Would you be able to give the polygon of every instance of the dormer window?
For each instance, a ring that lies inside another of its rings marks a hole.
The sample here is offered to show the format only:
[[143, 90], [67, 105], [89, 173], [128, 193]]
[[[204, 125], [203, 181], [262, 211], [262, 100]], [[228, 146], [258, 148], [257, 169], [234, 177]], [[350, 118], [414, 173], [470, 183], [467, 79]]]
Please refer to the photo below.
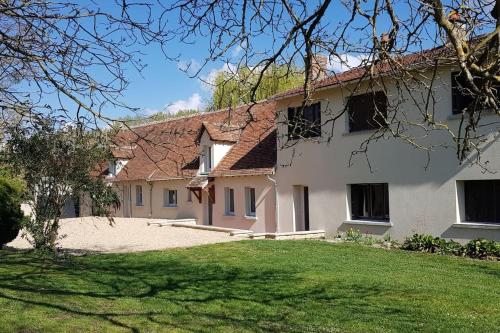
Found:
[[108, 162], [108, 175], [111, 176], [116, 176], [117, 172], [116, 163], [117, 162], [109, 160], [111, 161]]
[[212, 169], [212, 164], [213, 166], [212, 159], [212, 147], [210, 146], [205, 146], [203, 150], [203, 157], [202, 155], [203, 161], [203, 172], [205, 173], [209, 173]]

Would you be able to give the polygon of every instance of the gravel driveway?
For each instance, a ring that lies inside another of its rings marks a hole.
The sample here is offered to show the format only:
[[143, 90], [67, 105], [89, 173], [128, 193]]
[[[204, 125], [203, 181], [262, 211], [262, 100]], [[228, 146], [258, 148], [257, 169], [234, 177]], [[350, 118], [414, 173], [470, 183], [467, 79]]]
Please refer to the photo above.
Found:
[[[61, 220], [60, 234], [63, 238], [59, 242], [59, 246], [65, 249], [83, 251], [112, 252], [129, 252], [193, 246], [237, 240], [241, 238], [231, 236], [227, 233], [168, 226], [161, 227], [155, 226], [148, 226], [147, 222], [153, 220], [137, 218], [116, 218], [112, 227], [106, 218], [86, 217], [84, 218], [74, 218]], [[20, 248], [30, 248], [30, 244], [24, 239], [20, 237], [8, 244], [9, 247]]]

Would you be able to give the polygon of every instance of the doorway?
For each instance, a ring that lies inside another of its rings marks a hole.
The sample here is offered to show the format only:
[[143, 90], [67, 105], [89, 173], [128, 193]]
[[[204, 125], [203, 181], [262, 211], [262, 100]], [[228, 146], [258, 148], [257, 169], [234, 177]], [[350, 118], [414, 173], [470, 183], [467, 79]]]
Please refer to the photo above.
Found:
[[203, 207], [203, 224], [206, 225], [213, 225], [213, 207], [214, 203], [212, 198], [208, 191], [203, 191], [202, 197]]
[[131, 192], [131, 186], [129, 185], [124, 185], [123, 188], [123, 217], [127, 218], [131, 217], [131, 195], [130, 190]]
[[213, 225], [213, 203], [210, 197], [208, 199], [208, 225]]
[[294, 221], [295, 231], [310, 231], [310, 225], [309, 194], [309, 190], [308, 186], [298, 185], [293, 185], [293, 215]]

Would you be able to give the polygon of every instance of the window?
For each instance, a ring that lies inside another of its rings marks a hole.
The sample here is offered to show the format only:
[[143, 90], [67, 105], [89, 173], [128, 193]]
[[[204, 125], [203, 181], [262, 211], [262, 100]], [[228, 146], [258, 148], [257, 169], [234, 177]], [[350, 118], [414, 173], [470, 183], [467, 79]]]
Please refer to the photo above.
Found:
[[256, 216], [256, 199], [255, 188], [247, 188], [249, 187], [245, 188], [245, 192], [246, 212], [246, 216]]
[[108, 164], [108, 174], [111, 176], [116, 176], [116, 172], [117, 170], [115, 161], [109, 161]]
[[[467, 79], [462, 73], [458, 72], [452, 72], [451, 76], [452, 90], [452, 114], [462, 114], [465, 109], [473, 108], [478, 107], [474, 103], [476, 98], [475, 97], [468, 87]], [[500, 98], [500, 87], [496, 87], [496, 92], [498, 97]], [[480, 79], [475, 77], [474, 81], [480, 84]], [[477, 109], [481, 109], [480, 105]]]
[[225, 214], [228, 215], [235, 215], [234, 202], [234, 189], [226, 187], [224, 190], [225, 196]]
[[187, 189], [187, 200], [188, 202], [192, 202], [192, 194], [191, 190]]
[[143, 202], [142, 187], [141, 185], [136, 185], [136, 206], [143, 206]]
[[378, 184], [351, 184], [351, 220], [357, 220], [361, 219], [387, 221], [389, 220], [389, 204], [388, 183], [382, 183]]
[[164, 207], [176, 207], [177, 205], [177, 190], [165, 189], [164, 190]]
[[349, 127], [349, 132], [377, 129], [385, 126], [385, 120], [387, 116], [387, 98], [384, 92], [377, 92], [373, 93], [368, 93], [349, 97], [348, 103]]
[[465, 216], [465, 222], [497, 223], [500, 223], [500, 180], [474, 180], [472, 181], [464, 181]]
[[212, 169], [212, 147], [208, 146], [205, 146], [203, 152], [203, 172], [207, 173], [211, 171]]
[[289, 139], [310, 138], [315, 137], [319, 137], [321, 134], [321, 110], [320, 103], [316, 103], [311, 105], [302, 107], [290, 108], [288, 110], [288, 133]]

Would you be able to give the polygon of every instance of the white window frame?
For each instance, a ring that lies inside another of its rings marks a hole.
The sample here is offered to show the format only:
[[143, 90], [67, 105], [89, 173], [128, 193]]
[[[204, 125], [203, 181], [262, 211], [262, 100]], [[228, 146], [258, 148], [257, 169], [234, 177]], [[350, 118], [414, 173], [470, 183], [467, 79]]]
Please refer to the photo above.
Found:
[[135, 202], [137, 207], [142, 207], [143, 205], [143, 192], [142, 185], [136, 185], [135, 190], [136, 198]]
[[[173, 189], [171, 189], [165, 188], [163, 194], [163, 203], [164, 207], [177, 207], [177, 190]], [[170, 196], [171, 193], [173, 193], [173, 202], [170, 201], [171, 197]]]
[[[225, 215], [228, 216], [235, 216], [235, 206], [234, 193], [234, 189], [232, 188], [226, 187], [224, 188], [225, 206]], [[232, 201], [232, 212], [231, 209], [231, 199]]]
[[213, 160], [212, 156], [213, 154], [213, 150], [212, 146], [204, 146], [203, 151], [202, 158], [203, 156], [203, 173], [208, 173], [212, 171], [213, 165]]
[[[246, 216], [251, 217], [255, 217], [256, 215], [256, 200], [257, 202], [256, 195], [256, 189], [251, 187], [245, 187], [245, 211]], [[254, 210], [252, 212], [252, 201], [251, 203], [252, 195], [252, 191], [253, 193], [253, 198], [254, 202], [253, 205]]]

